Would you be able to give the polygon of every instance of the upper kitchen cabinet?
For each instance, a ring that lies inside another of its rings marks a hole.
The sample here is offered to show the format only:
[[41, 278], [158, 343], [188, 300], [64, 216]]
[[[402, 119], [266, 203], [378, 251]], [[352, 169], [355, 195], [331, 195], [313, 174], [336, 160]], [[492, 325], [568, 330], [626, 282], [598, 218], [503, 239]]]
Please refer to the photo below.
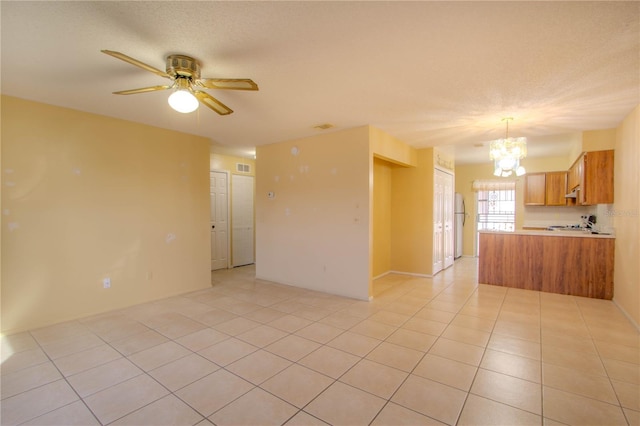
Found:
[[567, 172], [546, 172], [545, 197], [545, 205], [550, 206], [565, 206], [567, 203], [566, 195], [567, 183]]
[[568, 189], [576, 194], [576, 198], [570, 201], [570, 205], [581, 205], [612, 204], [614, 200], [614, 150], [604, 150], [586, 152], [580, 155], [569, 171], [569, 182]]
[[536, 205], [541, 206], [545, 205], [546, 178], [544, 173], [530, 173], [525, 176], [524, 193], [524, 205]]
[[560, 172], [534, 173], [526, 174], [525, 179], [524, 204], [531, 206], [565, 206], [567, 202], [565, 197], [567, 186], [567, 172], [562, 171]]
[[581, 185], [581, 183], [583, 172], [583, 167], [582, 154], [574, 163], [571, 167], [568, 172], [568, 182], [567, 186], [568, 192], [571, 192]]
[[605, 151], [596, 151], [584, 153], [582, 157], [583, 177], [580, 194], [580, 200], [583, 205], [606, 204], [612, 204], [614, 200], [614, 150], [607, 150]]

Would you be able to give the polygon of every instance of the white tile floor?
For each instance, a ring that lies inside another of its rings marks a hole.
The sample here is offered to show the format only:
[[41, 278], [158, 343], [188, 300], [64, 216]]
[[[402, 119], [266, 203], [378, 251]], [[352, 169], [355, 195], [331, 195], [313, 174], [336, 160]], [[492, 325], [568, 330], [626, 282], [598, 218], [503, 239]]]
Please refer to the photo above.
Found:
[[454, 267], [431, 279], [390, 274], [376, 281], [374, 302], [363, 302], [254, 279], [254, 267], [212, 272], [212, 288], [114, 312], [2, 338], [1, 424], [58, 425], [264, 425], [275, 424], [300, 425], [417, 425], [422, 424], [495, 425], [538, 424], [640, 425], [640, 335], [612, 302], [503, 288], [477, 284], [475, 259], [460, 259]]

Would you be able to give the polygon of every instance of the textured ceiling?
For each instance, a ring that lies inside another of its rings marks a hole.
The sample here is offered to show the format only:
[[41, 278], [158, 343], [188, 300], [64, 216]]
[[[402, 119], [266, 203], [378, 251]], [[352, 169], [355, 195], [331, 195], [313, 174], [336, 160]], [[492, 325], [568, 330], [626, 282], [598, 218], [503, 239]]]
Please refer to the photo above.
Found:
[[[181, 2], [4, 2], [0, 3], [1, 25], [1, 92], [9, 95], [201, 135], [228, 149], [242, 149], [318, 134], [314, 126], [328, 122], [336, 126], [330, 131], [370, 124], [416, 147], [455, 146], [457, 161], [487, 161], [486, 142], [504, 135], [503, 117], [512, 116], [511, 135], [528, 137], [530, 156], [561, 153], [580, 131], [615, 127], [640, 101], [640, 2]], [[259, 84], [260, 92], [208, 91], [235, 111], [232, 115], [221, 117], [204, 107], [189, 115], [178, 114], [167, 106], [168, 91], [125, 96], [111, 95], [112, 91], [165, 84], [166, 80], [99, 52], [103, 49], [120, 51], [162, 70], [167, 54], [183, 53], [201, 60], [203, 77], [250, 78]]]

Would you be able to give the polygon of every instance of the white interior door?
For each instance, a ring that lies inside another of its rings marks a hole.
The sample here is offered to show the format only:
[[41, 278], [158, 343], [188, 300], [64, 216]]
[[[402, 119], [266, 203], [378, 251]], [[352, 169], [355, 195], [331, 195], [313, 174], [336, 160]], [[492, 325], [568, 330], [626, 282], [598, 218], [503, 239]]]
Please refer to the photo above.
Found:
[[453, 175], [436, 169], [434, 173], [434, 209], [433, 214], [434, 218], [433, 264], [433, 272], [434, 276], [438, 272], [452, 265], [454, 261], [454, 228], [453, 224], [454, 218], [454, 185]]
[[443, 255], [444, 267], [445, 269], [454, 264], [455, 253], [454, 210], [454, 198], [455, 194], [454, 183], [454, 179], [453, 175], [447, 173], [443, 173], [443, 221], [444, 225], [443, 244]]
[[211, 171], [210, 174], [210, 215], [211, 237], [211, 270], [215, 270], [229, 267], [229, 261], [228, 257], [229, 249], [229, 241], [228, 236], [229, 232], [228, 215], [228, 173]]
[[232, 263], [233, 267], [251, 264], [255, 262], [254, 257], [254, 180], [253, 176], [232, 175]]
[[444, 186], [441, 174], [443, 173], [437, 170], [434, 173], [434, 185], [433, 216], [433, 269], [432, 274], [434, 275], [438, 272], [444, 269], [444, 254], [443, 250], [444, 228], [443, 212], [444, 196]]

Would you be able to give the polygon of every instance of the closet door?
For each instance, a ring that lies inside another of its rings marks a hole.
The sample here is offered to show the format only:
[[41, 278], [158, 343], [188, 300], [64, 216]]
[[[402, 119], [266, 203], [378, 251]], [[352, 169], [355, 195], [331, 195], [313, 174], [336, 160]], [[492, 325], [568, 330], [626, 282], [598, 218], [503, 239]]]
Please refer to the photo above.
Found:
[[211, 239], [211, 270], [215, 270], [229, 267], [228, 259], [229, 247], [228, 235], [229, 231], [228, 214], [228, 176], [226, 172], [210, 171], [210, 217]]
[[232, 267], [254, 264], [254, 178], [250, 176], [232, 175]]
[[454, 196], [455, 198], [454, 177], [450, 174], [444, 173], [443, 184], [443, 222], [444, 226], [443, 243], [443, 258], [444, 264], [443, 266], [445, 269], [454, 264], [455, 250], [454, 213]]
[[433, 238], [433, 267], [432, 274], [434, 275], [440, 271], [452, 265], [454, 261], [454, 228], [453, 224], [454, 218], [454, 180], [453, 175], [437, 169], [434, 172], [434, 186], [433, 215], [434, 219]]
[[444, 242], [445, 226], [443, 213], [444, 197], [444, 173], [435, 169], [434, 176], [433, 221], [433, 263], [432, 274], [434, 275], [443, 269], [444, 269]]

